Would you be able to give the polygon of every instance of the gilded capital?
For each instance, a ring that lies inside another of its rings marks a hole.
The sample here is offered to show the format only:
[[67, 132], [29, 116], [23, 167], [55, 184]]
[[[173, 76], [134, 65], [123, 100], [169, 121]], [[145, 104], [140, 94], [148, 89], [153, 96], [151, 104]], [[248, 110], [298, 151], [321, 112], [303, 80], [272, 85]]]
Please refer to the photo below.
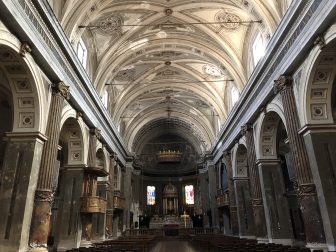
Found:
[[69, 100], [70, 98], [70, 93], [69, 86], [65, 85], [64, 82], [57, 82], [59, 83], [54, 83], [52, 84], [52, 88], [53, 94], [57, 95], [61, 95], [62, 96], [66, 99]]
[[279, 77], [279, 79], [274, 81], [274, 93], [276, 94], [290, 87], [292, 87], [293, 80], [294, 79], [290, 76], [283, 75]]
[[101, 130], [97, 128], [91, 128], [93, 129], [89, 129], [91, 130], [89, 131], [91, 135], [97, 137], [95, 138], [100, 139], [101, 135]]

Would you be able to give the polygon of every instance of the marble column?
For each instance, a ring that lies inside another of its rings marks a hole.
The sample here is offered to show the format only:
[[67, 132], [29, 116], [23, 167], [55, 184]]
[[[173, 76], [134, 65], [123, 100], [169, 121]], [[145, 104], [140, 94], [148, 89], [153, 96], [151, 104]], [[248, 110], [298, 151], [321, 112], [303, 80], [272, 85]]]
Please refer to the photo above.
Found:
[[275, 93], [280, 93], [283, 105], [289, 142], [292, 153], [296, 176], [298, 183], [298, 193], [306, 234], [306, 239], [307, 243], [325, 243], [325, 238], [321, 215], [315, 186], [303, 137], [298, 132], [300, 128], [299, 119], [296, 106], [293, 88], [293, 79], [289, 76], [282, 76], [277, 80], [275, 81], [274, 88]]
[[210, 205], [212, 220], [212, 227], [217, 227], [219, 230], [219, 220], [217, 204], [216, 196], [217, 192], [216, 173], [216, 168], [214, 164], [212, 163], [208, 163], [207, 166], [207, 168], [209, 176], [209, 184], [208, 182], [209, 189], [209, 193]]
[[109, 168], [110, 173], [108, 178], [109, 184], [107, 195], [107, 202], [106, 221], [106, 236], [107, 238], [111, 238], [113, 234], [113, 207], [114, 187], [114, 171], [116, 164], [117, 159], [117, 155], [116, 154], [112, 154], [110, 157], [110, 170]]
[[34, 193], [37, 183], [37, 179], [40, 167], [41, 155], [46, 137], [39, 133], [5, 133], [4, 141], [6, 141], [6, 147], [3, 158], [2, 174], [0, 184], [0, 214], [1, 218], [0, 233], [0, 251], [12, 252], [21, 251], [26, 251], [29, 239], [29, 232], [34, 200]]
[[32, 250], [39, 249], [47, 251], [47, 241], [50, 223], [51, 207], [53, 199], [53, 193], [52, 189], [54, 178], [58, 149], [59, 137], [61, 126], [61, 117], [64, 100], [69, 98], [69, 87], [62, 82], [60, 82], [52, 85], [52, 93], [49, 114], [49, 118], [46, 131], [47, 141], [45, 142], [41, 158], [41, 162], [36, 191], [35, 192], [35, 198], [30, 233], [30, 240], [29, 245]]
[[[92, 171], [96, 166], [96, 158], [97, 144], [100, 137], [100, 130], [96, 128], [92, 128], [90, 131], [89, 141], [88, 160], [88, 166], [84, 174], [83, 189], [83, 198], [88, 197], [97, 196], [97, 175]], [[92, 236], [92, 217], [93, 213], [89, 212], [81, 212], [82, 234], [82, 239], [81, 243], [84, 245], [91, 242]]]
[[253, 132], [253, 128], [246, 124], [242, 128], [241, 133], [246, 137], [247, 157], [249, 173], [250, 185], [250, 189], [252, 201], [252, 206], [254, 218], [255, 228], [255, 234], [258, 239], [263, 239], [267, 237], [267, 233], [262, 195], [258, 167], [256, 163], [256, 155], [254, 141]]
[[231, 157], [231, 153], [227, 151], [225, 151], [223, 156], [224, 162], [226, 166], [228, 177], [228, 182], [229, 198], [230, 206], [229, 204], [230, 213], [230, 217], [232, 233], [234, 235], [239, 235], [239, 227], [237, 210], [235, 192], [233, 178], [233, 174]]

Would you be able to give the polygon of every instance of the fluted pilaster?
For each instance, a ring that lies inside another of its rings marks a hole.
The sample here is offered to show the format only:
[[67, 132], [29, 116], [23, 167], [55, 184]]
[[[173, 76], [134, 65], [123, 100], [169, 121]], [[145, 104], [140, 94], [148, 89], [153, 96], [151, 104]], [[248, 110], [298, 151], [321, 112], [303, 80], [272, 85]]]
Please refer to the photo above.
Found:
[[238, 218], [236, 202], [235, 197], [235, 192], [233, 178], [232, 164], [230, 152], [225, 151], [223, 156], [227, 170], [228, 178], [229, 201], [230, 203], [229, 210], [230, 208], [230, 215], [231, 227], [233, 235], [238, 235], [239, 233], [239, 229]]
[[113, 205], [114, 185], [114, 171], [116, 164], [117, 159], [117, 155], [116, 154], [112, 154], [110, 157], [110, 167], [109, 172], [110, 170], [109, 179], [109, 188], [107, 198], [107, 202], [106, 221], [107, 235], [108, 237], [112, 237], [113, 231]]
[[247, 157], [249, 172], [251, 194], [252, 200], [252, 208], [253, 208], [256, 237], [259, 238], [263, 238], [267, 236], [267, 233], [262, 195], [258, 167], [256, 163], [256, 155], [253, 134], [253, 129], [250, 125], [246, 124], [241, 127], [241, 134], [246, 137]]
[[69, 87], [62, 82], [60, 82], [52, 85], [52, 94], [49, 114], [49, 118], [46, 131], [46, 135], [49, 139], [45, 142], [42, 154], [40, 168], [36, 190], [30, 236], [30, 247], [35, 248], [46, 248], [48, 234], [49, 230], [50, 220], [51, 204], [53, 200], [53, 184], [57, 157], [61, 118], [64, 99], [69, 99]]
[[303, 138], [298, 132], [300, 126], [293, 88], [293, 79], [289, 76], [280, 76], [280, 78], [274, 82], [274, 93], [280, 93], [283, 105], [289, 142], [292, 153], [296, 176], [298, 183], [298, 196], [300, 201], [306, 232], [306, 238], [307, 242], [323, 242], [325, 241], [322, 221], [318, 204], [316, 190], [311, 171], [308, 157]]

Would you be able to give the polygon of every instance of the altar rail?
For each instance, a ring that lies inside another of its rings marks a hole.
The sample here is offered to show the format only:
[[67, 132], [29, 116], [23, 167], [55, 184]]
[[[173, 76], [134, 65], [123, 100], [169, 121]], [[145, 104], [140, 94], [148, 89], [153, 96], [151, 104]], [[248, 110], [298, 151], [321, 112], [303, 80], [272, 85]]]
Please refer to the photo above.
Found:
[[[130, 229], [132, 230], [127, 230], [123, 232], [123, 236], [145, 236], [149, 235], [160, 236], [164, 236], [164, 229]], [[186, 235], [194, 235], [213, 234], [218, 234], [220, 229], [216, 228], [179, 228], [179, 235], [185, 236]]]

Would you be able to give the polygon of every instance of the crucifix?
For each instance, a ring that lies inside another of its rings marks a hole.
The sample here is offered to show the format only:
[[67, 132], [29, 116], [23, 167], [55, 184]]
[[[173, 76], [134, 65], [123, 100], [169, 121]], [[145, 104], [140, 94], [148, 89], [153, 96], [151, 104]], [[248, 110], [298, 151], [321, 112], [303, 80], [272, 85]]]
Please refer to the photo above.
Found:
[[184, 222], [184, 226], [186, 229], [186, 221], [188, 217], [189, 219], [189, 215], [185, 213], [187, 212], [185, 210], [182, 216], [181, 214], [182, 219], [183, 217]]

